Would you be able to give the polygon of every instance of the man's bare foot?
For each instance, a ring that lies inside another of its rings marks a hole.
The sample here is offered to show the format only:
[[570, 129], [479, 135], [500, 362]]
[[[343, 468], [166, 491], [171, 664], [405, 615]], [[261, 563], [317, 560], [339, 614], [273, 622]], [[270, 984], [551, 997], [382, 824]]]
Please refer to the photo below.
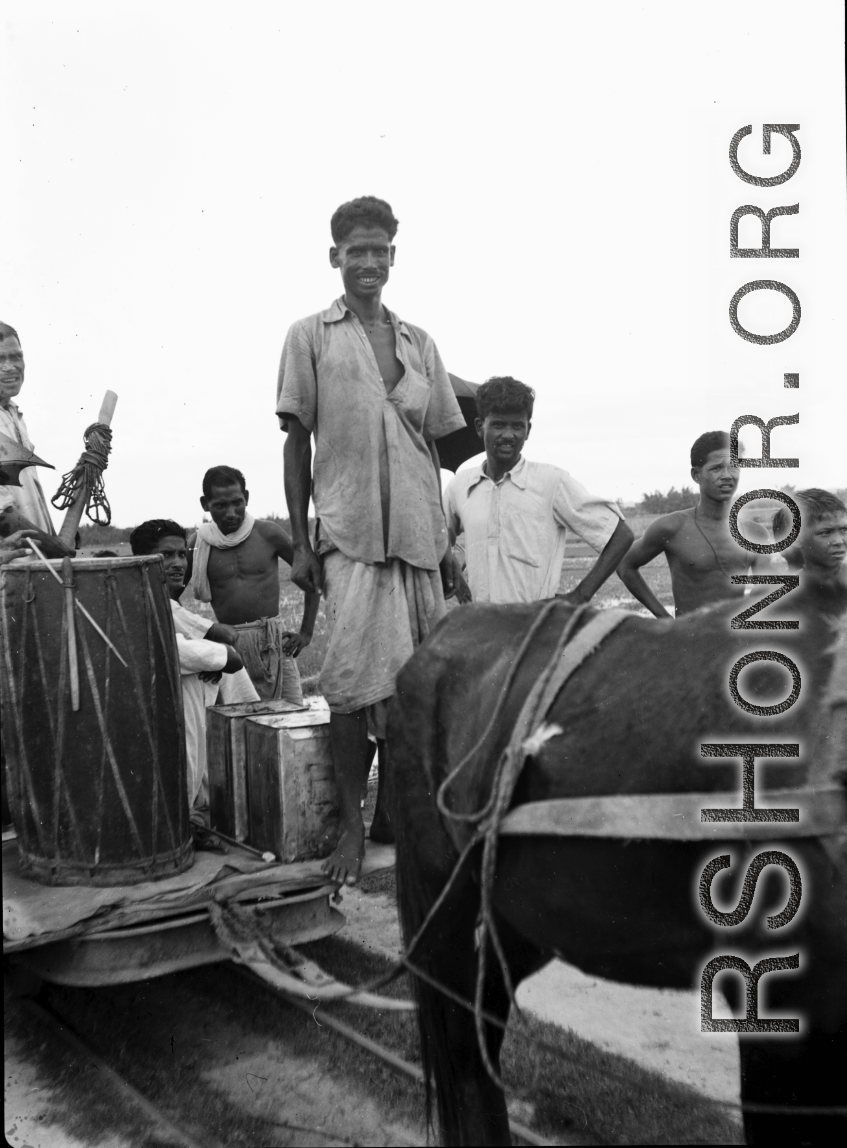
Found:
[[321, 865], [321, 870], [332, 880], [342, 884], [354, 885], [358, 882], [365, 851], [363, 822], [342, 830], [334, 853]]
[[395, 836], [394, 829], [390, 818], [383, 811], [377, 810], [375, 814], [370, 827], [369, 836], [370, 840], [376, 844], [395, 844]]

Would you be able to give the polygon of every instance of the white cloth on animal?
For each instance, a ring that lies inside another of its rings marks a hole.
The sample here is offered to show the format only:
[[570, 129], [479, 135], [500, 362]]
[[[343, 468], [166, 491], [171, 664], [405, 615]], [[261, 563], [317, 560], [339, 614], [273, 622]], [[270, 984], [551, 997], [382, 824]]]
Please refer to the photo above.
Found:
[[227, 549], [237, 546], [248, 538], [255, 524], [255, 519], [248, 511], [238, 530], [228, 535], [223, 534], [214, 522], [204, 523], [199, 526], [196, 534], [191, 584], [191, 588], [196, 599], [205, 602], [211, 602], [211, 591], [208, 579], [208, 560], [212, 547], [219, 549]]
[[[223, 674], [218, 685], [218, 692], [216, 700], [218, 704], [238, 704], [259, 701], [260, 697], [254, 686], [246, 669], [243, 668], [233, 674]], [[183, 607], [171, 599], [172, 613], [176, 632], [189, 639], [203, 639], [214, 622]]]
[[[188, 792], [189, 810], [208, 808], [208, 787], [206, 753], [206, 707], [215, 703], [219, 685], [202, 681], [198, 673], [222, 671], [229, 655], [223, 644], [200, 639], [189, 639], [177, 632], [176, 637], [180, 668], [186, 739]], [[196, 814], [192, 819], [198, 821]]]
[[[20, 486], [0, 486], [0, 512], [10, 507], [27, 519], [37, 528], [49, 534], [56, 534], [51, 518], [47, 501], [37, 476], [35, 467], [27, 467], [20, 472]], [[0, 406], [0, 431], [32, 452], [34, 448], [21, 413], [15, 403], [10, 401], [7, 407]]]

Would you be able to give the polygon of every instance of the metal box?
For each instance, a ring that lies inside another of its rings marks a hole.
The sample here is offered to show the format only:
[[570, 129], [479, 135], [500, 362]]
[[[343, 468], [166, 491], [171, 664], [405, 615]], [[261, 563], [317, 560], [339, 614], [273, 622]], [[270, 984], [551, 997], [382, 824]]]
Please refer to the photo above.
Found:
[[288, 701], [261, 700], [255, 702], [213, 706], [206, 709], [207, 765], [210, 795], [210, 818], [212, 828], [240, 841], [247, 841], [250, 835], [247, 789], [247, 773], [244, 725], [246, 718], [253, 715], [279, 715], [303, 710]]
[[248, 778], [247, 785], [251, 844], [258, 849], [272, 851], [284, 862], [307, 860], [327, 855], [334, 848], [338, 819], [338, 806], [329, 734], [329, 713], [326, 709], [273, 716], [250, 716], [244, 723]]

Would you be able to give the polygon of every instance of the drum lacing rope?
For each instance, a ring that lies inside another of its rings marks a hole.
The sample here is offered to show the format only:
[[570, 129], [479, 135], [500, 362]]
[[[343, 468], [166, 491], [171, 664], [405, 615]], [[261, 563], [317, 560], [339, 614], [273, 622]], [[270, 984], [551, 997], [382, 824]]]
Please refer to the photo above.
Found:
[[103, 423], [95, 423], [86, 428], [84, 435], [85, 450], [72, 470], [63, 475], [59, 489], [51, 500], [53, 505], [60, 510], [68, 509], [76, 500], [76, 496], [81, 489], [88, 489], [87, 517], [93, 522], [103, 525], [109, 525], [111, 521], [111, 510], [105, 491], [102, 474], [108, 465], [112, 433], [110, 426]]

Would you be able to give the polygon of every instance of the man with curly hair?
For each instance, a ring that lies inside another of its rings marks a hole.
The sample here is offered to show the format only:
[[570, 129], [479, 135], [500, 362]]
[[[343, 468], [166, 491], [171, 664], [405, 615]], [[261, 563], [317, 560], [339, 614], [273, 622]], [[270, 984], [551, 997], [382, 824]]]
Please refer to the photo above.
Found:
[[457, 473], [444, 492], [445, 511], [452, 540], [463, 533], [470, 594], [474, 601], [500, 603], [533, 601], [555, 596], [561, 577], [568, 528], [598, 553], [598, 558], [577, 586], [564, 597], [575, 603], [586, 603], [612, 574], [634, 538], [615, 502], [589, 493], [574, 477], [558, 467], [527, 460], [521, 452], [530, 433], [535, 391], [510, 376], [489, 378], [478, 390], [476, 429], [487, 451], [484, 463]]
[[[440, 498], [440, 466], [435, 440], [465, 425], [434, 341], [427, 333], [386, 309], [380, 298], [394, 262], [397, 221], [388, 203], [374, 197], [362, 197], [340, 206], [331, 219], [330, 265], [341, 273], [344, 292], [328, 309], [294, 323], [286, 336], [279, 372], [277, 415], [287, 436], [284, 453], [285, 488], [294, 550], [291, 579], [306, 592], [323, 589], [330, 640], [319, 684], [331, 708], [330, 734], [340, 809], [339, 837], [324, 867], [331, 880], [357, 882], [365, 849], [361, 802], [370, 759], [368, 732], [383, 740], [387, 703], [394, 692], [397, 672], [445, 611], [444, 596], [453, 592], [452, 558]], [[381, 785], [370, 840], [394, 839]], [[311, 493], [318, 521], [314, 540], [310, 539], [307, 515]]]

